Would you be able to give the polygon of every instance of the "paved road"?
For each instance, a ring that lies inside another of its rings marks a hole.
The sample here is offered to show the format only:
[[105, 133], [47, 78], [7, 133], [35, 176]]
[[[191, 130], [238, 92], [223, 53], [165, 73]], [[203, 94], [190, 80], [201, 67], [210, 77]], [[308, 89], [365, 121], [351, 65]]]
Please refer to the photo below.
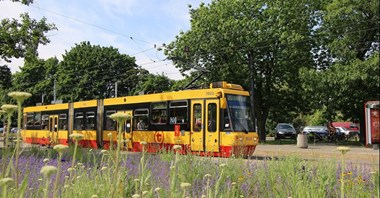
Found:
[[[337, 149], [338, 146], [334, 144], [329, 144], [317, 143], [316, 145], [312, 144], [308, 144], [308, 148], [299, 148], [295, 145], [275, 145], [261, 144], [257, 146], [255, 151], [253, 155], [254, 158], [275, 157], [279, 157], [283, 156], [294, 155], [307, 159], [324, 160], [322, 159], [330, 158], [341, 159], [341, 153]], [[379, 165], [379, 151], [372, 148], [367, 148], [360, 146], [347, 146], [351, 150], [346, 154], [345, 158], [349, 161], [356, 163], [366, 163], [375, 165]]]

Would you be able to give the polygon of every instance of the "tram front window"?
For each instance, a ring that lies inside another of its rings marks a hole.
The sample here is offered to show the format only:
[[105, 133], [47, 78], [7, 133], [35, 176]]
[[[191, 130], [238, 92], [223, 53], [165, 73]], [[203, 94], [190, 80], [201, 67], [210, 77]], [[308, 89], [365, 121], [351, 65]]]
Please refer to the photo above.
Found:
[[254, 131], [252, 115], [251, 110], [250, 101], [248, 96], [230, 95], [226, 95], [228, 107], [228, 115], [229, 121], [232, 126], [231, 127], [233, 131], [250, 132]]

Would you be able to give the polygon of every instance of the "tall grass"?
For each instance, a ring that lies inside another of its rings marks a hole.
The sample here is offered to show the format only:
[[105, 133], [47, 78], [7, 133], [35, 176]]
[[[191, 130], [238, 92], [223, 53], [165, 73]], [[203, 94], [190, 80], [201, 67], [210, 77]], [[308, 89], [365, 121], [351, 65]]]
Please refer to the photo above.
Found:
[[[26, 189], [21, 196], [30, 197], [43, 197], [46, 192], [48, 197], [99, 197], [110, 197], [114, 192], [114, 197], [247, 197], [339, 197], [341, 193], [341, 180], [345, 181], [344, 193], [345, 197], [376, 197], [379, 184], [379, 168], [366, 164], [357, 164], [347, 163], [342, 172], [342, 165], [339, 160], [307, 161], [297, 157], [289, 157], [276, 160], [265, 160], [261, 161], [237, 158], [226, 159], [222, 158], [200, 157], [191, 155], [179, 155], [173, 150], [159, 154], [133, 153], [126, 155], [124, 151], [120, 155], [119, 171], [115, 173], [116, 164], [112, 155], [108, 152], [78, 148], [77, 152], [83, 153], [76, 161], [73, 170], [68, 171], [72, 166], [73, 148], [67, 150], [65, 154], [61, 156], [54, 151], [39, 150], [34, 148], [33, 151], [23, 153], [20, 157], [20, 179], [26, 181]], [[6, 185], [2, 185], [0, 195], [6, 193], [6, 197], [19, 197], [20, 193], [16, 192], [15, 183], [6, 178], [1, 178], [7, 181]], [[48, 181], [40, 172], [41, 168], [47, 165], [59, 168], [59, 172], [52, 174]], [[1, 163], [9, 163], [5, 159], [1, 159]], [[44, 158], [50, 158], [49, 162], [44, 162]], [[61, 185], [54, 187], [55, 181]], [[74, 176], [70, 181], [70, 173]]]

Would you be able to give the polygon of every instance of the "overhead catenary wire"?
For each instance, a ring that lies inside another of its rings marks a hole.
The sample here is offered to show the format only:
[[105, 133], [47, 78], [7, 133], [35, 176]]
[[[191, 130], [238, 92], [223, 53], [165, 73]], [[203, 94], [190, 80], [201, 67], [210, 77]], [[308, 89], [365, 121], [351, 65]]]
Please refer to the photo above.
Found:
[[133, 39], [137, 41], [139, 41], [154, 45], [155, 43], [150, 42], [145, 40], [134, 37], [130, 35], [126, 35], [126, 34], [115, 31], [108, 28], [103, 27], [95, 24], [89, 23], [85, 21], [72, 17], [62, 14], [58, 12], [43, 8], [39, 6], [32, 5], [29, 6], [34, 8], [48, 12], [53, 14], [58, 15], [65, 18], [90, 26], [107, 31], [124, 37], [128, 38], [132, 40]]
[[[61, 16], [81, 23], [101, 29], [130, 39], [141, 49], [141, 51], [134, 54], [135, 55], [143, 53], [151, 60], [151, 62], [140, 64], [139, 63], [140, 66], [154, 64], [158, 62], [165, 61], [168, 59], [164, 59], [160, 61], [157, 61], [153, 60], [148, 54], [147, 56], [146, 52], [149, 51], [156, 48], [155, 47], [147, 49], [143, 49], [140, 47], [136, 41], [139, 41], [155, 45], [156, 44], [140, 39], [136, 38], [132, 36], [117, 32], [107, 28], [86, 22], [86, 21], [81, 20], [71, 17], [62, 14], [57, 12], [42, 8], [38, 6], [38, 7], [31, 5], [31, 7], [35, 7], [35, 8]], [[301, 44], [308, 41], [312, 41], [319, 37], [315, 35], [310, 37], [312, 37], [313, 38], [308, 38], [301, 40], [292, 42], [284, 43], [277, 45], [267, 45], [255, 46], [255, 49], [261, 49], [277, 47], [287, 46], [300, 43]], [[338, 26], [336, 26], [333, 28], [349, 27], [355, 24], [361, 23], [362, 22], [371, 21], [374, 19], [369, 19], [371, 20], [365, 20], [352, 23]], [[379, 27], [375, 27], [373, 28], [361, 29], [353, 31], [349, 31], [348, 33], [354, 33], [364, 31], [371, 31], [369, 30], [379, 29]], [[222, 50], [219, 50], [215, 52], [208, 52], [202, 53], [205, 55], [212, 54], [214, 55], [225, 54]], [[234, 50], [233, 49], [234, 53], [243, 51], [250, 50], [250, 47], [244, 46], [237, 50]], [[161, 65], [159, 66], [155, 66], [148, 69], [160, 68], [158, 67], [162, 67], [165, 65]], [[196, 53], [201, 55], [203, 54], [201, 53]], [[175, 72], [178, 73], [182, 73], [180, 72]], [[230, 47], [226, 47], [226, 49], [228, 48]]]
[[[32, 5], [30, 5], [30, 6], [35, 8], [41, 10], [69, 19], [74, 21], [80, 23], [93, 27], [116, 34], [129, 39], [138, 47], [141, 51], [134, 53], [132, 56], [143, 53], [147, 56], [150, 60], [155, 61], [155, 60], [151, 58], [148, 54], [145, 53], [146, 52], [153, 49], [157, 49], [157, 45], [154, 43], [129, 35], [115, 31], [111, 29], [107, 28], [94, 24], [72, 17], [62, 14], [58, 12], [43, 8], [37, 5], [38, 6]], [[135, 41], [143, 42], [155, 46], [153, 47], [148, 49], [144, 49]]]

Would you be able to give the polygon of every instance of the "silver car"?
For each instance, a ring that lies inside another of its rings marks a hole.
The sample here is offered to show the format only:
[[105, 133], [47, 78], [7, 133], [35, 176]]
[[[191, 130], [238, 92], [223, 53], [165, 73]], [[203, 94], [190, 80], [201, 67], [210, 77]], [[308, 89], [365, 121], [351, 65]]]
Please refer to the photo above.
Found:
[[328, 128], [325, 126], [306, 126], [302, 131], [302, 133], [307, 133], [305, 134], [314, 133], [322, 137], [328, 136]]

